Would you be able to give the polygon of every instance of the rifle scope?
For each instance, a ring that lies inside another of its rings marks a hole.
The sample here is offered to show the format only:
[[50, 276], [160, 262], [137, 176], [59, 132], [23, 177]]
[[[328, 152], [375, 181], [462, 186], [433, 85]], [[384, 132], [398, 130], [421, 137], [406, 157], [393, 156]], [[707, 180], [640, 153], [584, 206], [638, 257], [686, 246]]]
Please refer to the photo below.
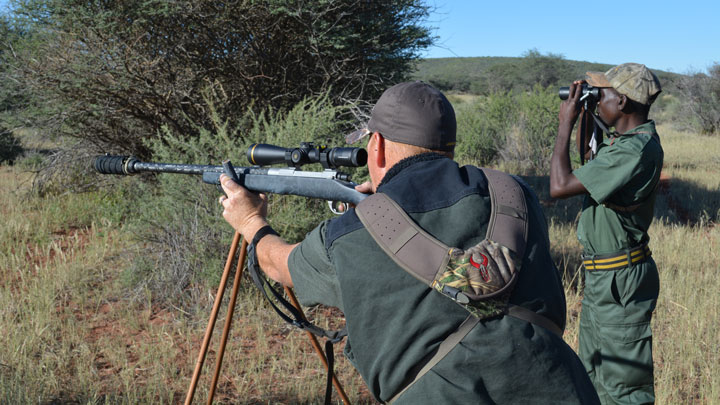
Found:
[[260, 166], [284, 163], [289, 166], [299, 167], [305, 164], [314, 163], [321, 163], [325, 169], [333, 169], [339, 167], [357, 167], [364, 166], [367, 162], [367, 153], [365, 149], [352, 147], [342, 147], [328, 148], [324, 146], [316, 146], [311, 143], [301, 143], [299, 148], [287, 148], [266, 144], [253, 144], [248, 148], [247, 155], [247, 159], [251, 164]]

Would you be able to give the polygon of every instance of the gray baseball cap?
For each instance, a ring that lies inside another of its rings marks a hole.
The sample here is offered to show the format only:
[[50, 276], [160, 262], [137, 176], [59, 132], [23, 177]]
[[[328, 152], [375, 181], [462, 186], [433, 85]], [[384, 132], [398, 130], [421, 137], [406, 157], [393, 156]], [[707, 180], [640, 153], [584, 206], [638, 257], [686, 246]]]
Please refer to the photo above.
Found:
[[656, 75], [648, 69], [645, 65], [636, 63], [625, 63], [609, 69], [606, 73], [598, 72], [587, 72], [587, 83], [595, 87], [612, 87], [619, 93], [625, 95], [631, 99], [642, 104], [651, 105], [659, 93], [662, 91], [660, 82]]
[[379, 132], [387, 139], [396, 142], [418, 146], [441, 151], [453, 151], [456, 143], [456, 121], [454, 109], [451, 104], [441, 92], [428, 84], [420, 81], [401, 83], [391, 87], [383, 93], [373, 108], [371, 114], [371, 118], [366, 127], [358, 130], [346, 136], [347, 143], [355, 143], [370, 133]]

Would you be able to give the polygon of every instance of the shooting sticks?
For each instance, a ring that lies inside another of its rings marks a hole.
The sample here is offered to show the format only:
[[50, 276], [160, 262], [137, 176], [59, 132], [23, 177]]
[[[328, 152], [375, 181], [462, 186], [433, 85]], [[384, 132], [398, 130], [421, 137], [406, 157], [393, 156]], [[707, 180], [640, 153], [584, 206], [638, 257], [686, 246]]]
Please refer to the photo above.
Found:
[[[226, 284], [239, 242], [242, 237], [239, 232], [235, 232], [215, 299], [203, 341], [184, 404], [191, 405], [197, 384], [208, 348], [210, 339], [215, 325], [220, 304], [222, 300]], [[243, 238], [240, 255], [235, 274], [232, 295], [230, 300], [222, 337], [216, 360], [216, 365], [207, 402], [208, 405], [212, 403], [217, 382], [231, 325], [242, 272], [245, 263], [247, 251], [247, 241]], [[313, 347], [318, 354], [327, 370], [329, 369], [329, 365], [321, 347], [315, 336], [307, 332]], [[332, 381], [341, 399], [345, 404], [350, 405], [349, 400], [337, 377], [333, 373]], [[291, 288], [285, 287], [285, 291], [292, 303], [304, 318], [304, 313]]]

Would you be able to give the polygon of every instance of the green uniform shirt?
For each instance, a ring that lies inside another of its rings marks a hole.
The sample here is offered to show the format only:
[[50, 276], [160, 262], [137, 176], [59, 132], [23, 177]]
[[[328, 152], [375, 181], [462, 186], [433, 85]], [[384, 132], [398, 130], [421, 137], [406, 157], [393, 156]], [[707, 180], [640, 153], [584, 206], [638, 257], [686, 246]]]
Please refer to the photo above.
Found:
[[[663, 161], [663, 151], [652, 120], [616, 137], [609, 137], [602, 142], [595, 158], [573, 172], [589, 193], [585, 198], [577, 232], [579, 241], [583, 246], [586, 254], [607, 254], [634, 247], [649, 240], [647, 232], [653, 217], [654, 202]], [[608, 203], [623, 207], [628, 207], [640, 204], [638, 208], [627, 212], [607, 207], [603, 203]]]

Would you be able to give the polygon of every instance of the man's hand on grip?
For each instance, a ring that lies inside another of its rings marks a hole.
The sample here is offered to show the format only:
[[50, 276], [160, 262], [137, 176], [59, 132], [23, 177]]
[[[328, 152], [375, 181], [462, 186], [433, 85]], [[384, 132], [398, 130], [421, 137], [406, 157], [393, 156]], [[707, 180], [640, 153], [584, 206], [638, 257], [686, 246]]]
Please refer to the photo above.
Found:
[[265, 194], [261, 194], [254, 193], [233, 181], [224, 174], [220, 176], [221, 186], [227, 197], [221, 195], [219, 202], [224, 206], [223, 216], [228, 223], [237, 231], [241, 233], [246, 239], [251, 239], [259, 229], [267, 224], [266, 218], [267, 214], [267, 198]]

